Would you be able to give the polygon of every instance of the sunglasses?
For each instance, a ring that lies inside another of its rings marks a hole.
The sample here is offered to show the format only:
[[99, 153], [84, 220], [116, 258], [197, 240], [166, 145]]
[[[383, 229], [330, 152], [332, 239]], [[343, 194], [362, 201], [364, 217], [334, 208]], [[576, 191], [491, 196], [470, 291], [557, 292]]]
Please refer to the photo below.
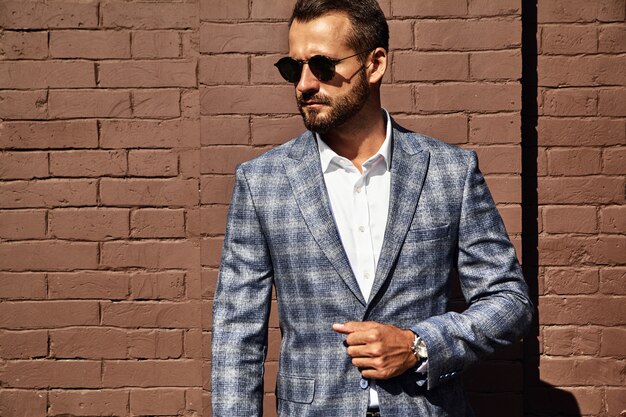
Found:
[[360, 55], [371, 50], [366, 50], [350, 56], [339, 59], [335, 59], [322, 55], [317, 55], [313, 56], [307, 60], [297, 60], [290, 57], [283, 57], [274, 64], [278, 69], [282, 77], [287, 81], [291, 83], [296, 83], [300, 80], [304, 64], [308, 64], [309, 67], [314, 76], [320, 81], [325, 82], [329, 81], [334, 77], [336, 64], [347, 59]]

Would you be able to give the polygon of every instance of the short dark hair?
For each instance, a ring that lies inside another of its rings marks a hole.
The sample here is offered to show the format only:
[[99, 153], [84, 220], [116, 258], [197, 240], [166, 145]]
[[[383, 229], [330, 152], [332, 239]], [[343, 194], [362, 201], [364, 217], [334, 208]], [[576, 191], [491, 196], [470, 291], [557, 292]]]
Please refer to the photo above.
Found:
[[389, 37], [389, 29], [385, 16], [376, 0], [297, 0], [289, 24], [290, 28], [294, 20], [301, 22], [308, 22], [331, 12], [342, 12], [348, 15], [352, 28], [347, 40], [348, 45], [357, 52], [370, 51], [380, 46], [388, 51]]

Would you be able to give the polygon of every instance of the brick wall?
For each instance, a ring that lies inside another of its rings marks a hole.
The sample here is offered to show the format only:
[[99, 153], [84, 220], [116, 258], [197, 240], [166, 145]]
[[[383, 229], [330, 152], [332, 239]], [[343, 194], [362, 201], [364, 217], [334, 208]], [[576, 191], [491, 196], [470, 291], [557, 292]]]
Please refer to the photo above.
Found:
[[[192, 0], [178, 1], [64, 0], [34, 1], [0, 0], [0, 335], [0, 416], [106, 415], [210, 415], [209, 376], [211, 304], [235, 166], [303, 130], [290, 87], [282, 81], [271, 64], [287, 51], [287, 20], [294, 0]], [[624, 408], [626, 251], [624, 238], [625, 64], [624, 0], [578, 1], [546, 0], [539, 5], [537, 25], [529, 24], [519, 1], [455, 0], [436, 1], [380, 0], [391, 27], [391, 64], [383, 88], [383, 105], [405, 126], [478, 151], [483, 170], [518, 251], [535, 273], [528, 274], [540, 306], [540, 324], [524, 350], [518, 344], [479, 366], [465, 378], [479, 416], [570, 415], [619, 416]], [[271, 320], [266, 390], [266, 414], [272, 416], [279, 330], [275, 307]], [[540, 43], [537, 51], [522, 49], [522, 17], [525, 31], [535, 31]], [[521, 133], [523, 105], [526, 120], [537, 125], [534, 148]], [[523, 51], [526, 70], [533, 57], [539, 82], [521, 81]], [[538, 183], [538, 191], [522, 189], [523, 176]], [[534, 212], [534, 229], [521, 219], [523, 210]], [[530, 156], [536, 160], [532, 171], [522, 162]], [[532, 90], [537, 101], [521, 101]]]

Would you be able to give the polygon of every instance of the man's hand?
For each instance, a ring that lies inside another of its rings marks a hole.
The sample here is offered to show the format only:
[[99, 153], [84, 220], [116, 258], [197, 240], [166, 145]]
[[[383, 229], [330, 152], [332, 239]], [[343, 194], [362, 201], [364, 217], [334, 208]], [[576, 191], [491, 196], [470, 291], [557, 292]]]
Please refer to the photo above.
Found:
[[333, 324], [333, 330], [339, 333], [346, 334], [347, 353], [352, 359], [352, 364], [360, 369], [364, 378], [381, 380], [388, 379], [403, 373], [417, 364], [417, 360], [411, 349], [415, 335], [412, 331], [398, 328], [394, 326], [370, 321], [366, 322], [349, 322], [342, 324]]

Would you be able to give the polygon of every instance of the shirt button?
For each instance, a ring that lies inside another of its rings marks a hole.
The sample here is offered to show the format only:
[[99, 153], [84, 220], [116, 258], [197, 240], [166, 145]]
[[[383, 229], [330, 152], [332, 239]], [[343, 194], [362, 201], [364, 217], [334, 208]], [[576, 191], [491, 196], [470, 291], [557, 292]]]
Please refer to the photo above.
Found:
[[362, 191], [362, 187], [357, 187], [356, 190], [357, 193], [361, 193]]
[[365, 231], [365, 227], [364, 226], [360, 226], [358, 230], [361, 232], [364, 232]]
[[370, 275], [367, 271], [364, 275], [365, 279], [370, 279]]
[[360, 388], [364, 390], [368, 388], [369, 384], [368, 380], [361, 378], [360, 383], [359, 381]]

